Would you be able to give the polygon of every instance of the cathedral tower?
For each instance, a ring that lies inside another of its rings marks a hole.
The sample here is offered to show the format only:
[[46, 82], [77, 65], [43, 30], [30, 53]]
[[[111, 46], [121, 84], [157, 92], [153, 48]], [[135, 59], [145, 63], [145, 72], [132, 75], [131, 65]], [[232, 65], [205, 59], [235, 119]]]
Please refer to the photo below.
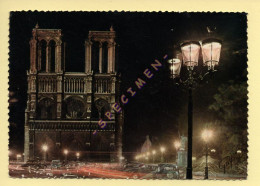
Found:
[[[25, 143], [24, 147], [25, 161], [39, 159], [43, 159], [43, 145], [48, 145], [47, 156], [47, 160], [60, 159], [64, 158], [63, 152], [65, 149], [69, 151], [68, 159], [75, 159], [75, 153], [80, 152], [80, 156], [82, 160], [94, 159], [99, 160], [115, 160], [122, 156], [122, 133], [123, 119], [122, 115], [116, 114], [112, 108], [119, 94], [119, 80], [115, 70], [115, 32], [112, 27], [107, 31], [89, 31], [88, 38], [85, 42], [85, 72], [65, 72], [64, 65], [64, 45], [62, 41], [62, 34], [60, 29], [39, 29], [37, 24], [32, 33], [32, 38], [30, 42], [30, 69], [27, 73], [28, 81], [28, 94], [27, 107], [25, 113]], [[99, 119], [106, 120], [107, 126], [101, 129], [98, 124]], [[112, 113], [112, 119], [108, 120], [104, 115], [108, 111]]]

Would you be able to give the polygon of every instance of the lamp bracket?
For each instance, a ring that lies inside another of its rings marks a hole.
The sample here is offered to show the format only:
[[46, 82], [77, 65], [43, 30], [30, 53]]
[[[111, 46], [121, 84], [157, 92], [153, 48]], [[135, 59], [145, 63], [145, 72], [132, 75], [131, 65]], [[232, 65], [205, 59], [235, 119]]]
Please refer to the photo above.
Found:
[[197, 75], [197, 72], [195, 72], [191, 70], [189, 70], [189, 74], [186, 80], [181, 79], [180, 76], [179, 76], [175, 78], [174, 77], [175, 83], [178, 86], [182, 85], [185, 87], [183, 88], [194, 89], [199, 85], [205, 82], [208, 83], [208, 81], [206, 80], [208, 76], [212, 76], [213, 73], [217, 72], [217, 70], [211, 70], [213, 69], [209, 70], [205, 73], [202, 73], [202, 72]]

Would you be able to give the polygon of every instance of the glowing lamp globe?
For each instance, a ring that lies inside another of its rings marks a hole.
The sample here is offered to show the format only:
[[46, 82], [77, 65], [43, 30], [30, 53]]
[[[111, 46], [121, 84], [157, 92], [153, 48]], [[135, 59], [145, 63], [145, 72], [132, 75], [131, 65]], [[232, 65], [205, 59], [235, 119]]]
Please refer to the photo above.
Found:
[[48, 146], [47, 145], [43, 145], [42, 148], [42, 150], [46, 152], [48, 150]]
[[191, 42], [186, 42], [181, 44], [181, 48], [183, 60], [183, 64], [188, 67], [189, 70], [193, 70], [194, 66], [198, 66], [198, 62], [200, 49], [200, 43], [196, 41], [189, 41]]
[[160, 150], [162, 153], [165, 152], [165, 147], [161, 147]]
[[211, 39], [207, 39], [203, 41], [202, 42], [202, 48], [203, 64], [204, 66], [208, 66], [208, 70], [214, 70], [214, 67], [218, 65], [219, 63], [220, 56], [222, 43], [220, 40], [216, 39], [215, 39], [209, 38]]
[[213, 131], [211, 130], [205, 129], [202, 133], [202, 138], [205, 142], [206, 141], [210, 140], [213, 136]]
[[64, 151], [64, 154], [68, 155], [66, 154], [68, 154], [68, 150], [66, 148]]
[[175, 78], [179, 76], [180, 75], [181, 65], [181, 60], [177, 58], [172, 59], [168, 60], [168, 62], [170, 69], [170, 77], [174, 79]]
[[175, 141], [174, 144], [175, 148], [178, 149], [180, 148], [181, 144], [179, 141]]

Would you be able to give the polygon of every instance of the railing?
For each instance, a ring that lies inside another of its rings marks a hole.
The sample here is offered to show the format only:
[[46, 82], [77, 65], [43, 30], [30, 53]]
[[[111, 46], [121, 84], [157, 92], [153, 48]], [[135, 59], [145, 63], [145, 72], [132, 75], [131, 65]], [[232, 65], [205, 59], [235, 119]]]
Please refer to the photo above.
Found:
[[[223, 168], [224, 175], [225, 174], [227, 169], [231, 169], [234, 168], [235, 165], [237, 165], [242, 162], [242, 160], [243, 156], [239, 154], [231, 154], [233, 155], [227, 156], [221, 160], [219, 162], [219, 168], [221, 169]], [[246, 161], [245, 159], [244, 161]]]
[[94, 89], [95, 93], [111, 93], [111, 82], [110, 77], [102, 76], [104, 77], [100, 76], [96, 77], [98, 76], [96, 76], [95, 80], [95, 84], [93, 85], [95, 85]]
[[38, 91], [41, 93], [53, 93], [57, 91], [57, 77], [55, 76], [49, 76], [43, 75], [45, 76], [39, 76], [38, 79]]
[[[87, 91], [86, 78], [86, 74], [84, 73], [78, 73], [72, 72], [70, 73], [65, 73], [63, 78], [62, 81], [63, 92], [66, 93], [76, 93], [74, 94], [82, 93], [86, 93]], [[57, 92], [57, 85], [58, 79], [57, 81], [58, 76], [54, 74], [43, 74], [38, 76], [38, 92], [41, 93], [53, 93]], [[103, 94], [112, 92], [112, 85], [111, 76], [103, 75], [95, 75], [93, 84], [94, 88], [94, 93], [99, 93]]]
[[64, 77], [64, 82], [63, 86], [65, 94], [66, 93], [84, 93], [85, 87], [86, 86], [84, 76], [86, 74], [82, 73], [83, 74], [77, 73], [66, 73]]
[[105, 131], [114, 131], [115, 129], [115, 125], [114, 121], [107, 121], [107, 126], [103, 129], [102, 130], [98, 124], [98, 121], [86, 122], [88, 121], [61, 121], [47, 121], [39, 120], [35, 120], [33, 121], [29, 121], [30, 129], [31, 130], [48, 131], [52, 130], [73, 131], [92, 131], [96, 130]]

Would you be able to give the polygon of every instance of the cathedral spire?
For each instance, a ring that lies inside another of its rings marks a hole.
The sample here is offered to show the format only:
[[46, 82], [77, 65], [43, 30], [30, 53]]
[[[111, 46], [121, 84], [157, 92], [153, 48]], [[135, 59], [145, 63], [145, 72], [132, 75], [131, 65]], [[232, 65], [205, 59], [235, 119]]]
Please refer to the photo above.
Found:
[[35, 27], [37, 30], [39, 28], [38, 21]]
[[113, 26], [111, 24], [110, 30], [111, 32], [114, 31]]

